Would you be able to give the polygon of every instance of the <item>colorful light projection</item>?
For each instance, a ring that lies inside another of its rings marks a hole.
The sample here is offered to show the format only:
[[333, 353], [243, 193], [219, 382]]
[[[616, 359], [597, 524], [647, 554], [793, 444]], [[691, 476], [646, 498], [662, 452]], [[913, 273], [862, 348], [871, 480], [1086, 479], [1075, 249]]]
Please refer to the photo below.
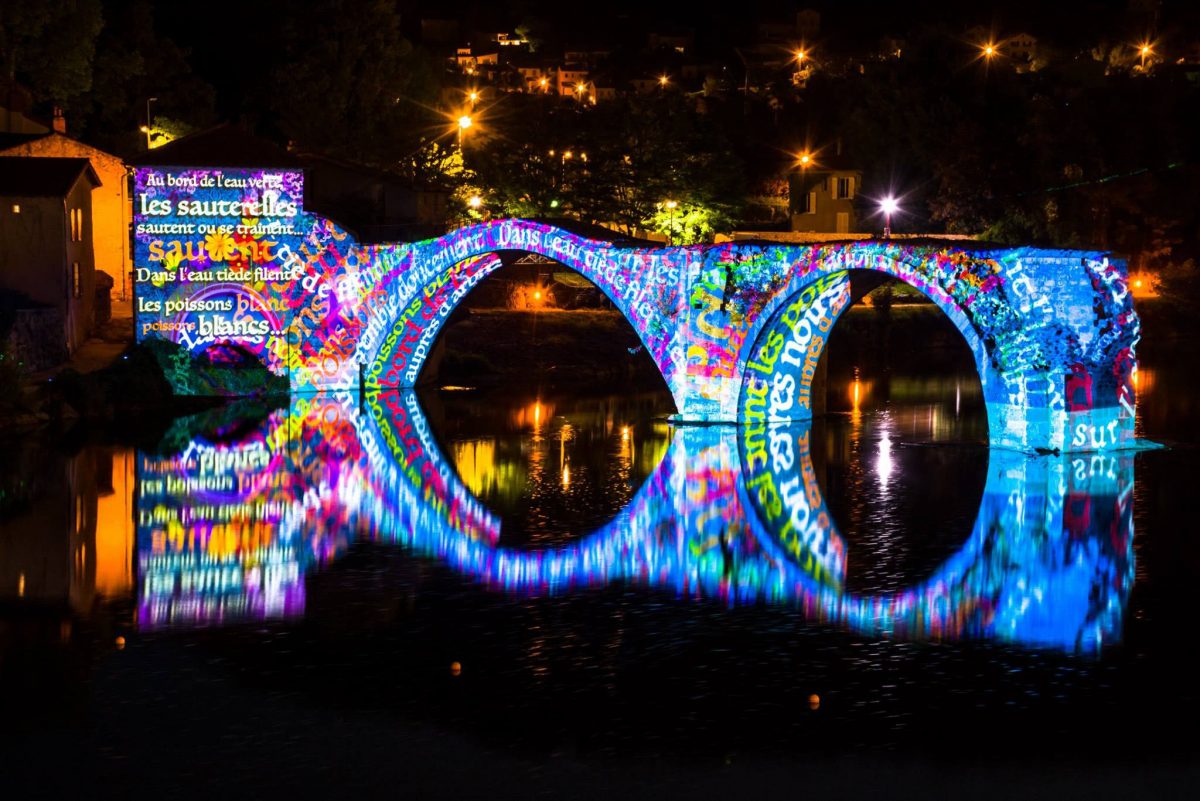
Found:
[[[527, 251], [559, 261], [597, 284], [631, 323], [662, 373], [683, 420], [745, 421], [752, 398], [761, 398], [769, 365], [771, 391], [781, 395], [789, 381], [801, 392], [791, 409], [774, 411], [791, 420], [811, 414], [804, 402], [825, 336], [846, 304], [840, 274], [869, 269], [896, 277], [924, 292], [954, 323], [973, 352], [984, 390], [992, 445], [1026, 450], [1085, 451], [1133, 447], [1135, 347], [1141, 333], [1123, 265], [1101, 253], [1031, 249], [986, 250], [886, 241], [803, 246], [745, 243], [641, 249], [583, 238], [552, 226], [521, 220], [499, 220], [463, 228], [437, 239], [409, 244], [359, 245], [329, 221], [303, 212], [303, 179], [297, 172], [141, 169], [136, 176], [135, 219], [138, 337], [163, 336], [198, 352], [216, 343], [234, 343], [252, 352], [298, 391], [413, 387], [447, 317], [478, 281], [500, 266], [498, 252]], [[801, 357], [795, 349], [814, 323], [821, 331]], [[817, 316], [796, 318], [798, 302]], [[778, 357], [773, 344], [780, 335], [787, 343]]]
[[1117, 639], [1133, 576], [1132, 525], [1133, 458], [1127, 454], [1035, 457], [993, 449], [979, 514], [963, 547], [927, 580], [898, 594], [866, 597], [844, 593], [846, 546], [825, 506], [809, 450], [809, 428], [805, 422], [766, 423], [765, 453], [751, 427], [686, 427], [677, 431], [659, 466], [612, 523], [564, 548], [540, 550], [498, 548], [500, 524], [472, 495], [436, 446], [414, 394], [391, 392], [372, 396], [364, 414], [349, 395], [299, 397], [237, 443], [222, 443], [196, 436], [177, 457], [142, 457], [138, 509], [139, 623], [148, 628], [300, 614], [305, 572], [334, 558], [354, 535], [395, 542], [442, 561], [489, 587], [524, 594], [558, 594], [622, 580], [732, 604], [768, 602], [800, 607], [812, 620], [832, 622], [866, 634], [926, 638], [988, 638], [1032, 646], [1091, 652]]
[[196, 435], [181, 453], [171, 456], [140, 455], [136, 526], [139, 626], [148, 630], [165, 626], [226, 623], [238, 620], [293, 616], [303, 611], [305, 600], [303, 576], [314, 566], [327, 563], [345, 548], [357, 529], [357, 495], [367, 468], [355, 430], [357, 407], [348, 396], [326, 395], [297, 399], [290, 410], [275, 410], [258, 428], [233, 443]]
[[134, 203], [135, 326], [138, 342], [154, 336], [181, 344], [192, 352], [221, 353], [214, 345], [232, 343], [254, 355], [276, 374], [292, 374], [294, 387], [315, 386], [312, 373], [321, 360], [291, 329], [301, 309], [331, 311], [333, 286], [321, 278], [335, 265], [342, 269], [352, 257], [348, 235], [327, 220], [303, 212], [303, 173], [295, 171], [139, 168], [136, 173]]

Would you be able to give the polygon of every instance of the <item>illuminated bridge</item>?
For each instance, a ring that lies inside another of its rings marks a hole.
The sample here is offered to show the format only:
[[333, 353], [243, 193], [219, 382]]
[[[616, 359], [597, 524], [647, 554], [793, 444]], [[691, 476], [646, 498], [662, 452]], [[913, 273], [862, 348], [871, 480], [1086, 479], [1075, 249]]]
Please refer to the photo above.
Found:
[[[1069, 451], [1107, 450], [1133, 445], [1135, 352], [1140, 330], [1123, 264], [1099, 252], [1024, 248], [1004, 249], [894, 240], [830, 243], [810, 246], [738, 242], [701, 246], [642, 248], [586, 238], [536, 221], [500, 220], [469, 226], [433, 240], [401, 244], [363, 245], [328, 220], [302, 211], [303, 183], [299, 173], [141, 168], [137, 174], [136, 262], [138, 281], [138, 337], [164, 336], [195, 350], [229, 340], [249, 349], [300, 392], [362, 388], [370, 392], [415, 386], [443, 323], [474, 285], [501, 265], [501, 252], [526, 251], [560, 262], [595, 283], [627, 318], [665, 379], [683, 421], [738, 421], [753, 426], [812, 417], [813, 377], [829, 332], [850, 301], [849, 274], [870, 270], [896, 278], [923, 292], [957, 326], [973, 355], [986, 403], [991, 445], [1024, 450]], [[213, 224], [229, 209], [237, 211], [222, 225]], [[192, 231], [195, 241], [163, 232]]]

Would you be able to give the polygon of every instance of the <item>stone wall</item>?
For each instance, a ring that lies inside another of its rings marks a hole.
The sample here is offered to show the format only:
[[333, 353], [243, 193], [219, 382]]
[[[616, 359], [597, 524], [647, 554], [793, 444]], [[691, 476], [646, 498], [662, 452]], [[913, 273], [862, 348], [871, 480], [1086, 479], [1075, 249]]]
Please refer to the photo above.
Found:
[[60, 310], [52, 308], [20, 309], [15, 311], [15, 320], [7, 338], [6, 350], [26, 372], [37, 372], [64, 363], [69, 357], [65, 340], [65, 321]]

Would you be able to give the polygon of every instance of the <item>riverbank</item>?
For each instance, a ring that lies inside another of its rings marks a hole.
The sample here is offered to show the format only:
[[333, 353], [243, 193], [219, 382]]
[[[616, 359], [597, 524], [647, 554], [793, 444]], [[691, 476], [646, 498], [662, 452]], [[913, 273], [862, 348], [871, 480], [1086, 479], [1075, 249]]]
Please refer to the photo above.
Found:
[[178, 345], [160, 340], [149, 340], [137, 345], [99, 342], [95, 347], [81, 349], [70, 363], [40, 374], [22, 377], [14, 372], [5, 378], [0, 404], [0, 429], [6, 437], [48, 432], [64, 434], [80, 425], [116, 430], [137, 429], [163, 430], [176, 418], [219, 406], [232, 397], [271, 397], [288, 395], [286, 378], [273, 375], [253, 359], [243, 364], [216, 364], [190, 355]]
[[472, 310], [444, 330], [441, 340], [444, 352], [432, 358], [424, 379], [438, 384], [486, 388], [532, 381], [541, 386], [603, 389], [610, 388], [652, 389], [664, 387], [660, 373], [634, 330], [618, 310], [529, 311]]

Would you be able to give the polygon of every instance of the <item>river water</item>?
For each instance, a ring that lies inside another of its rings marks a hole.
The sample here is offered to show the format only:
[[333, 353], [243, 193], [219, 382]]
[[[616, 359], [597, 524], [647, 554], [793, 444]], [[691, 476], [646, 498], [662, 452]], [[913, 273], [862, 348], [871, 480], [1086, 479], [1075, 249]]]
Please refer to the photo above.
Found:
[[[2, 478], [0, 553], [0, 694], [10, 722], [5, 771], [67, 790], [137, 777], [149, 787], [193, 780], [197, 787], [355, 787], [393, 758], [404, 780], [468, 792], [517, 775], [537, 787], [542, 764], [637, 766], [650, 780], [698, 780], [749, 760], [774, 765], [876, 753], [930, 761], [1034, 760], [1043, 765], [1186, 764], [1196, 755], [1194, 737], [1172, 733], [1167, 721], [1195, 721], [1194, 595], [1200, 564], [1190, 495], [1197, 475], [1195, 378], [1185, 365], [1144, 365], [1139, 375], [1139, 433], [1173, 448], [1134, 454], [1033, 457], [989, 449], [978, 380], [962, 370], [925, 377], [893, 370], [832, 374], [828, 416], [764, 433], [770, 458], [761, 458], [745, 428], [672, 426], [666, 393], [605, 396], [528, 389], [302, 397], [283, 408], [236, 406], [177, 421], [153, 449], [90, 442], [71, 449], [16, 442]], [[557, 768], [559, 786], [572, 786], [571, 769]]]

